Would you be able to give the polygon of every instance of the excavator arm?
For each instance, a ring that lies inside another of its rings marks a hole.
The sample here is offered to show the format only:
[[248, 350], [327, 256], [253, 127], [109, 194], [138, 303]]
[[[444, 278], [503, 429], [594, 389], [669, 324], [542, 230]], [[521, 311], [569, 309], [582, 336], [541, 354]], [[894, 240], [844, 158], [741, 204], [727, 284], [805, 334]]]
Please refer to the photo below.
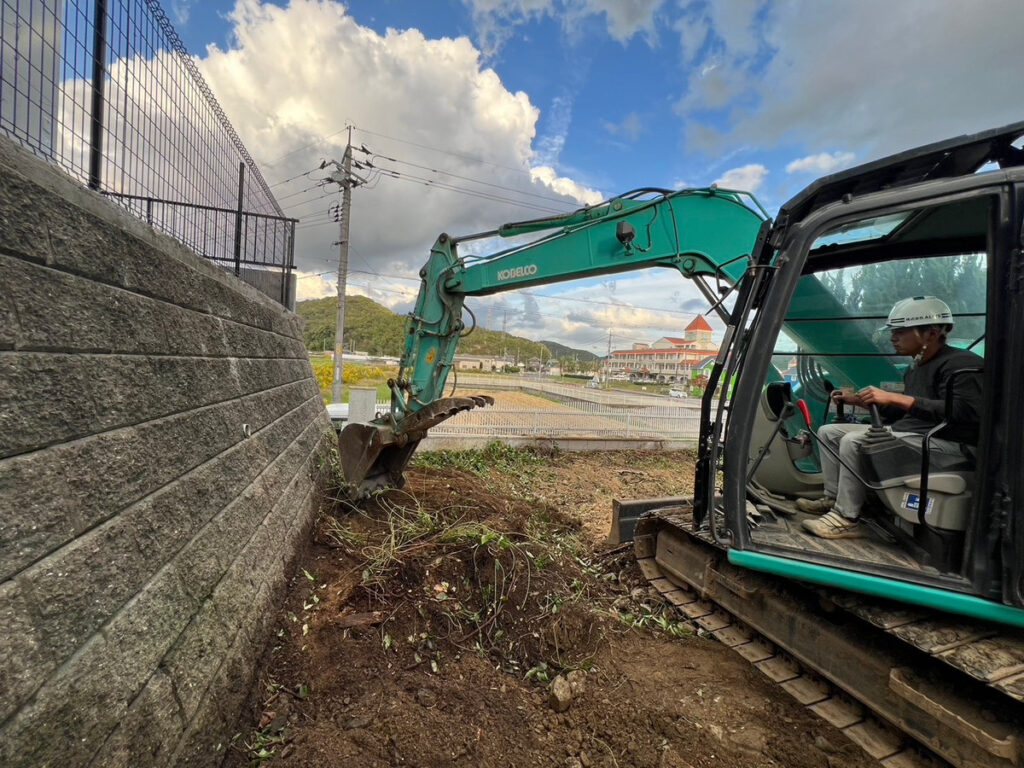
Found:
[[[402, 486], [405, 465], [429, 428], [463, 410], [494, 402], [489, 397], [442, 397], [461, 336], [468, 332], [463, 316], [465, 298], [541, 285], [655, 267], [671, 268], [694, 280], [714, 306], [722, 299], [708, 283], [711, 277], [721, 289], [737, 282], [746, 270], [750, 252], [761, 229], [771, 222], [755, 198], [744, 192], [711, 188], [679, 191], [639, 190], [563, 216], [507, 224], [496, 230], [458, 238], [440, 234], [420, 275], [422, 282], [416, 305], [406, 320], [406, 340], [397, 378], [390, 380], [391, 410], [368, 424], [349, 424], [339, 438], [339, 452], [346, 481], [357, 496], [382, 488]], [[459, 245], [475, 241], [512, 238], [545, 231], [540, 238], [486, 255], [459, 255]]]

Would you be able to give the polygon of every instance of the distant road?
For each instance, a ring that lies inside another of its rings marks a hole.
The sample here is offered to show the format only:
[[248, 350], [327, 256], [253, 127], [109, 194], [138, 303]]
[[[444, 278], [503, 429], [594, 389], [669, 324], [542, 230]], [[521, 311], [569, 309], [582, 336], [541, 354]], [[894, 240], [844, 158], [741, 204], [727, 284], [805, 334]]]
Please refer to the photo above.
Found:
[[700, 400], [696, 398], [670, 398], [666, 396], [628, 392], [620, 390], [600, 390], [536, 378], [509, 376], [482, 376], [478, 374], [457, 373], [457, 382], [460, 387], [473, 387], [503, 389], [515, 389], [556, 395], [599, 404], [612, 406], [619, 405], [672, 407], [700, 409]]

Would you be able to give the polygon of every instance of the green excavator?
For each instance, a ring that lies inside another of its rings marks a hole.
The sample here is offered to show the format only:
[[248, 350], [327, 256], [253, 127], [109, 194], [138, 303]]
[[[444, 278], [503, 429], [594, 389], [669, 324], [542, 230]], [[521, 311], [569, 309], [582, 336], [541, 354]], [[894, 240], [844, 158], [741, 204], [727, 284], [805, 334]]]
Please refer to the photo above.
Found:
[[[696, 478], [693, 497], [616, 502], [611, 540], [632, 540], [640, 568], [669, 602], [847, 734], [889, 768], [940, 760], [955, 766], [1023, 766], [1024, 758], [1024, 412], [1024, 122], [998, 129], [935, 143], [819, 179], [782, 206], [773, 220], [748, 193], [715, 188], [680, 190], [641, 189], [565, 216], [516, 223], [467, 237], [439, 236], [422, 271], [420, 296], [406, 323], [407, 340], [388, 413], [367, 424], [349, 424], [339, 438], [342, 466], [353, 497], [403, 485], [403, 470], [428, 429], [462, 410], [488, 405], [490, 397], [443, 396], [459, 340], [466, 332], [464, 298], [538, 285], [647, 268], [669, 268], [694, 281], [726, 328], [702, 401]], [[818, 426], [835, 421], [872, 421], [869, 411], [839, 412], [829, 394], [844, 387], [899, 385], [908, 361], [896, 355], [883, 326], [895, 301], [917, 294], [940, 296], [952, 310], [954, 326], [947, 343], [983, 356], [984, 366], [966, 373], [979, 378], [983, 396], [978, 442], [952, 457], [929, 450], [931, 436], [912, 457], [891, 449], [896, 440], [875, 422], [876, 458], [853, 470], [871, 490], [863, 538], [830, 540], [808, 535], [798, 500], [823, 496]], [[460, 243], [533, 234], [539, 238], [485, 256], [459, 255]]]

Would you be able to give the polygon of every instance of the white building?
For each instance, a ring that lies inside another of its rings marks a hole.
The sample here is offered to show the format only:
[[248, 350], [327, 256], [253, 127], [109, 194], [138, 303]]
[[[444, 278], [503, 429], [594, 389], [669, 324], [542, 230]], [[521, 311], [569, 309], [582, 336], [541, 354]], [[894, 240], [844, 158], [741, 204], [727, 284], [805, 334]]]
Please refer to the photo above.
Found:
[[629, 350], [614, 350], [603, 364], [603, 372], [610, 377], [624, 377], [633, 380], [655, 381], [663, 383], [670, 383], [689, 380], [692, 372], [707, 358], [717, 355], [718, 349], [712, 338], [712, 329], [705, 319], [699, 315], [685, 328], [683, 338], [673, 337], [663, 337], [650, 344], [635, 342]]

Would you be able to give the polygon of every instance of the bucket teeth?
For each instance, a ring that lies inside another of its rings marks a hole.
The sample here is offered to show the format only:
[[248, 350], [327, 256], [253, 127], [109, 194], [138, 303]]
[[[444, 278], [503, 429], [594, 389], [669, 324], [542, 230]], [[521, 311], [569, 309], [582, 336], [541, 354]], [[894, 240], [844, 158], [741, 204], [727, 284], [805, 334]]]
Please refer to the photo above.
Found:
[[382, 418], [368, 424], [349, 424], [339, 436], [339, 452], [343, 473], [351, 494], [358, 498], [380, 489], [400, 487], [404, 484], [404, 470], [420, 440], [425, 437], [428, 430], [460, 412], [494, 404], [494, 398], [485, 394], [445, 398], [434, 401], [419, 411], [400, 420], [393, 429]]

